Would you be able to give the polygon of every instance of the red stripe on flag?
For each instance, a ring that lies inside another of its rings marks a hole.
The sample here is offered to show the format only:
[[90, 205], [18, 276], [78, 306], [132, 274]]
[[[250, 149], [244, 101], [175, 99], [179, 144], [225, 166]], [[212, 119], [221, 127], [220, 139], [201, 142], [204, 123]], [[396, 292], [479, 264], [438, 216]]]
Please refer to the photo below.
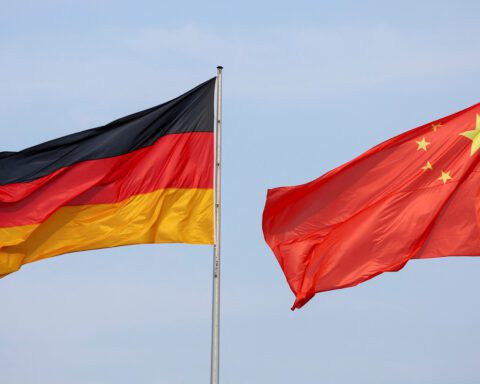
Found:
[[213, 133], [207, 132], [191, 132], [193, 133], [174, 134], [162, 137], [155, 144], [124, 155], [96, 160], [87, 161], [57, 170], [49, 175], [28, 183], [18, 183], [0, 186], [0, 227], [7, 227], [40, 223], [61, 206], [72, 205], [116, 203], [135, 195], [151, 192], [163, 188], [213, 188]]

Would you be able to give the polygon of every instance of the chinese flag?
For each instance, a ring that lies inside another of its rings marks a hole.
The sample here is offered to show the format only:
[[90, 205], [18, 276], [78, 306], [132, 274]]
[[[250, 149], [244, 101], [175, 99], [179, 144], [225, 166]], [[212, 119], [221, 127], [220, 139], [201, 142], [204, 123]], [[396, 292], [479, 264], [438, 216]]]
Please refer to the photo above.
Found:
[[470, 256], [480, 255], [480, 103], [462, 111], [419, 127], [395, 137], [373, 148], [351, 161], [306, 184], [269, 190], [263, 216], [264, 238], [275, 254], [296, 298], [292, 309], [300, 308], [318, 292], [354, 286], [385, 272], [399, 271], [409, 260], [459, 255]]

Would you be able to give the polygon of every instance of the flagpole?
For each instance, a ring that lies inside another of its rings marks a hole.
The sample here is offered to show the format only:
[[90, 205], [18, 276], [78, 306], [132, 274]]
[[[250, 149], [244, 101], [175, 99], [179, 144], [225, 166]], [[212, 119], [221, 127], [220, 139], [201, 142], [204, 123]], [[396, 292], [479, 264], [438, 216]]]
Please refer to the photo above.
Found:
[[219, 384], [219, 355], [220, 305], [220, 234], [221, 212], [221, 137], [222, 115], [222, 76], [223, 66], [217, 66], [217, 74], [215, 98], [214, 144], [215, 149], [214, 172], [214, 236], [213, 259], [213, 286], [212, 309], [212, 324], [211, 357], [211, 384]]

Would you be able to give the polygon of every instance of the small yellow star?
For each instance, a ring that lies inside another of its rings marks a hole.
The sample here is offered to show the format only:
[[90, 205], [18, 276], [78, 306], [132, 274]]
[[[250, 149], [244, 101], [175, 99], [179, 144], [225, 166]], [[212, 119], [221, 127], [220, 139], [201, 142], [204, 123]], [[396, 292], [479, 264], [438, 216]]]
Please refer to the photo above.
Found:
[[445, 172], [443, 171], [442, 170], [441, 175], [437, 180], [442, 180], [445, 185], [449, 179], [450, 180], [453, 178], [450, 175], [450, 171]]
[[432, 128], [435, 133], [439, 127], [444, 126], [441, 124], [432, 124]]
[[425, 151], [427, 151], [427, 145], [430, 145], [430, 142], [427, 142], [424, 136], [421, 141], [416, 141], [417, 145], [418, 143], [417, 151], [423, 149]]
[[472, 156], [480, 147], [480, 116], [478, 113], [476, 116], [476, 126], [474, 130], [470, 130], [459, 134], [461, 135], [468, 138], [468, 139], [472, 140], [472, 142], [470, 154]]
[[433, 168], [432, 164], [428, 161], [427, 161], [426, 165], [422, 167], [422, 170], [426, 171], [427, 170], [432, 170]]

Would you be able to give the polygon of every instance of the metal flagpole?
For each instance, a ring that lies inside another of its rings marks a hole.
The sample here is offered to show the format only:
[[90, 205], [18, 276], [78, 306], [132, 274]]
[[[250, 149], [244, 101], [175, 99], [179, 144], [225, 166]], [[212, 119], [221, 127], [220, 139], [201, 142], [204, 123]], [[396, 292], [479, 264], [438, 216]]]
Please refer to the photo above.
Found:
[[220, 234], [221, 212], [221, 139], [222, 113], [222, 76], [223, 66], [217, 66], [217, 74], [215, 98], [214, 144], [215, 148], [214, 173], [214, 226], [213, 271], [213, 286], [212, 309], [212, 334], [211, 357], [211, 384], [219, 384], [219, 339], [220, 317]]

